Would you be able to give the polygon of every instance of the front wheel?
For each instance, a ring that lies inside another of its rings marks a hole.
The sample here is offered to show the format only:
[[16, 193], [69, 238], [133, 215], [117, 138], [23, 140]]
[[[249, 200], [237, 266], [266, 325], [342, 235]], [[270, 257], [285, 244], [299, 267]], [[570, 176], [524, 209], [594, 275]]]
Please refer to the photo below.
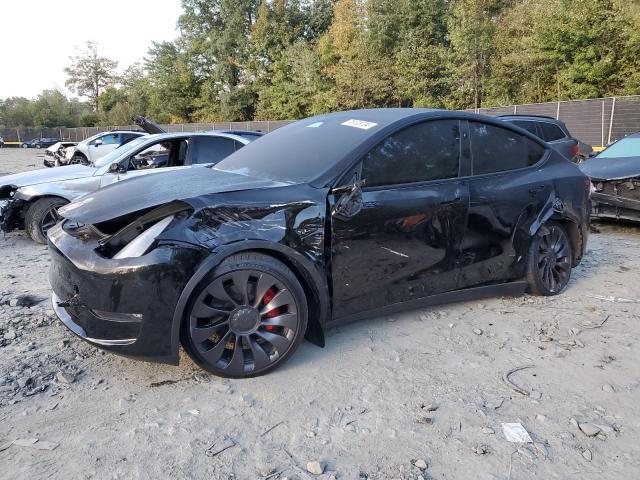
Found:
[[47, 231], [59, 221], [60, 217], [58, 216], [57, 209], [68, 203], [66, 199], [55, 197], [46, 197], [35, 201], [28, 209], [25, 215], [25, 228], [30, 237], [37, 243], [45, 244], [47, 241]]
[[565, 229], [559, 222], [549, 222], [540, 228], [530, 246], [526, 280], [530, 292], [535, 295], [551, 296], [562, 293], [568, 285], [571, 275], [573, 254], [571, 243]]
[[249, 252], [233, 255], [226, 259], [210, 274], [204, 279], [192, 297], [182, 326], [181, 339], [185, 350], [200, 367], [219, 376], [233, 378], [245, 378], [264, 374], [276, 368], [287, 360], [297, 348], [303, 339], [307, 323], [308, 308], [304, 291], [294, 273], [283, 263], [269, 256], [258, 253]]
[[78, 164], [83, 164], [87, 163], [86, 160], [86, 159], [83, 155], [79, 154], [74, 154], [71, 159], [69, 163], [69, 164], [73, 165]]

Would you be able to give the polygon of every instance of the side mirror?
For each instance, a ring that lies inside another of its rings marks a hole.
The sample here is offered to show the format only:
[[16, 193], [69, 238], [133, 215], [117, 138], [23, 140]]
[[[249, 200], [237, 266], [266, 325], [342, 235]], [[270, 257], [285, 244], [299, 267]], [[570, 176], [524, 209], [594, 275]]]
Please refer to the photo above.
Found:
[[333, 189], [332, 194], [337, 195], [342, 194], [336, 202], [331, 211], [332, 216], [342, 220], [346, 220], [358, 214], [361, 210], [363, 205], [362, 196], [362, 188], [365, 184], [365, 180], [356, 180], [353, 184]]
[[97, 147], [103, 144], [102, 140], [100, 139], [96, 139], [94, 142], [94, 146]]
[[117, 163], [114, 163], [110, 164], [109, 169], [108, 171], [111, 173], [125, 173], [126, 170], [124, 168], [122, 164], [115, 162]]

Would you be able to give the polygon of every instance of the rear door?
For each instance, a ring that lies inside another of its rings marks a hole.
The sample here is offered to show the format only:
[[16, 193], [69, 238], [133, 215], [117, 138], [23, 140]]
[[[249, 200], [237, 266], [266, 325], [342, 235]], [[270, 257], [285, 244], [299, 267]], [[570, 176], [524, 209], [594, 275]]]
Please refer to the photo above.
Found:
[[553, 187], [552, 180], [542, 167], [548, 152], [542, 145], [513, 130], [478, 121], [468, 122], [472, 163], [471, 175], [468, 179], [470, 201], [467, 224], [462, 247], [461, 269], [459, 287], [462, 288], [511, 279], [525, 259], [516, 253], [526, 251], [530, 237], [522, 234], [536, 217], [550, 197]]
[[358, 205], [349, 216], [337, 214], [335, 208], [345, 193], [334, 193], [330, 195], [332, 242], [331, 246], [334, 317], [339, 318], [385, 306], [456, 289], [461, 240], [464, 233], [468, 204], [468, 191], [466, 185], [458, 179], [462, 154], [460, 120], [433, 120], [411, 126], [392, 134], [371, 150], [352, 171], [346, 173], [343, 184], [346, 188], [356, 180], [364, 181]]

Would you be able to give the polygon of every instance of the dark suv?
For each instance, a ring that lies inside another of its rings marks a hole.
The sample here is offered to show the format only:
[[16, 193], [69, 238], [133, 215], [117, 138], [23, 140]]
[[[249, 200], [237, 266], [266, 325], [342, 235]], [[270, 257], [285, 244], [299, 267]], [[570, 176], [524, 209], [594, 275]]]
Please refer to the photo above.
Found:
[[535, 135], [548, 143], [558, 151], [569, 159], [575, 162], [581, 161], [587, 158], [592, 151], [592, 147], [572, 137], [564, 122], [548, 116], [532, 115], [503, 115], [498, 117], [500, 120], [507, 121]]
[[38, 148], [36, 149], [44, 148], [48, 148], [61, 140], [54, 138], [36, 138], [29, 141], [21, 143], [21, 148]]

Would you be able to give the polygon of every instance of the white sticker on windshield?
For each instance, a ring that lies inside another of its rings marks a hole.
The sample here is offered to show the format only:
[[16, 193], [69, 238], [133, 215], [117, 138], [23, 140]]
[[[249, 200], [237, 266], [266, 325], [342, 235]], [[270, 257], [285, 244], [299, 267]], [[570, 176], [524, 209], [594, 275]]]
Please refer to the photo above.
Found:
[[306, 128], [319, 128], [322, 124], [323, 126], [323, 122], [316, 122], [306, 126], [308, 127]]
[[347, 126], [358, 128], [360, 129], [367, 130], [376, 126], [377, 126], [377, 123], [370, 122], [361, 120], [351, 119], [350, 120], [343, 122], [342, 125]]

